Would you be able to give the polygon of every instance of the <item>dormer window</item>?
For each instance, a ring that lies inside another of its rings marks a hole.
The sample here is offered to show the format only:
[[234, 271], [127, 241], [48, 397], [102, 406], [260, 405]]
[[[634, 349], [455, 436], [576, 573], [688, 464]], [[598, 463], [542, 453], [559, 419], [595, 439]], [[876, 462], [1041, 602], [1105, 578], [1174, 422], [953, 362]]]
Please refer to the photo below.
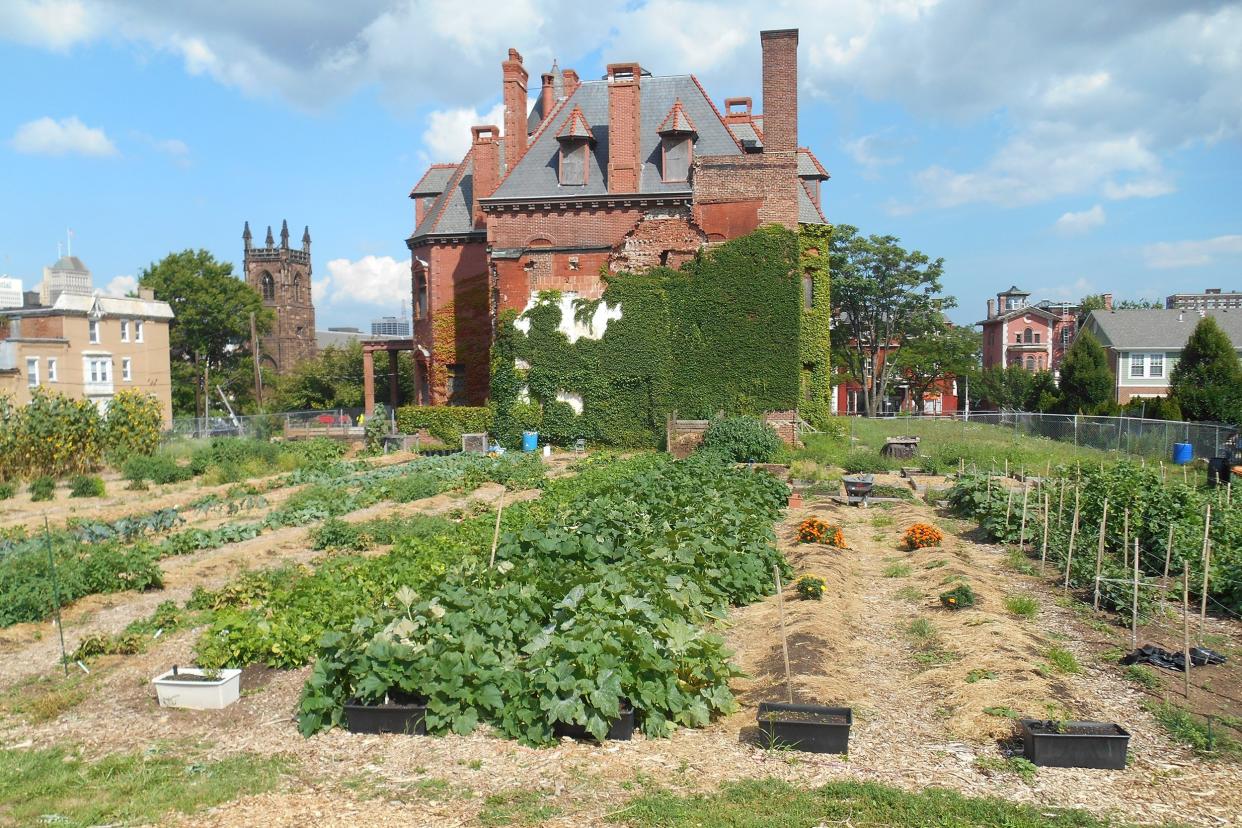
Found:
[[588, 158], [590, 147], [595, 141], [593, 133], [580, 108], [576, 105], [556, 136], [560, 145], [559, 158], [559, 181], [562, 186], [580, 186], [586, 184], [589, 167]]
[[661, 162], [662, 178], [663, 182], [688, 182], [690, 169], [693, 158], [693, 142], [697, 133], [696, 129], [678, 98], [657, 131], [661, 138]]

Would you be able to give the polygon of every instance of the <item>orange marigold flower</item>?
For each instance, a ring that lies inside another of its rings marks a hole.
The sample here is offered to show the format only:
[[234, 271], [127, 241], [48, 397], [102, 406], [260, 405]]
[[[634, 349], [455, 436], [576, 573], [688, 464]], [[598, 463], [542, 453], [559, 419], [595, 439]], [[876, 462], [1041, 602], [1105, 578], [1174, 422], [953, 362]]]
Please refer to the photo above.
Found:
[[943, 539], [943, 533], [937, 528], [929, 524], [917, 523], [908, 528], [904, 533], [903, 540], [906, 546], [911, 550], [930, 547], [939, 546]]

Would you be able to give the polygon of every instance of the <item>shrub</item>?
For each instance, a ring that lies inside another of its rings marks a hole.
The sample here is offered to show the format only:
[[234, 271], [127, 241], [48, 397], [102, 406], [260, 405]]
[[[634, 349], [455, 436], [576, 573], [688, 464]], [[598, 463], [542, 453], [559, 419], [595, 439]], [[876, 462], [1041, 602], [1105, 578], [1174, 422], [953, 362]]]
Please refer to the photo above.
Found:
[[821, 600], [825, 590], [826, 582], [821, 577], [808, 575], [800, 578], [796, 584], [796, 590], [801, 599], [808, 600]]
[[[325, 437], [315, 437], [309, 439], [290, 442], [284, 446], [284, 452], [296, 459], [296, 467], [311, 470], [324, 470], [330, 468], [344, 456], [346, 449], [344, 443]], [[202, 468], [194, 471], [195, 474], [202, 474], [211, 460], [209, 456]], [[190, 468], [194, 469], [195, 461], [192, 457]], [[199, 456], [196, 451], [194, 457]]]
[[105, 495], [105, 486], [103, 481], [99, 476], [79, 475], [72, 479], [70, 487], [70, 497], [79, 498], [88, 498], [101, 497]]
[[810, 517], [805, 520], [799, 525], [798, 540], [803, 543], [819, 543], [838, 548], [845, 548], [845, 543], [842, 530], [840, 526], [831, 525], [818, 518]]
[[975, 595], [970, 585], [962, 583], [952, 589], [940, 594], [939, 598], [943, 606], [949, 609], [954, 610], [973, 607], [976, 601]]
[[746, 416], [735, 416], [715, 419], [711, 421], [704, 435], [702, 446], [709, 449], [721, 449], [728, 453], [736, 462], [770, 462], [774, 456], [782, 447], [781, 439], [775, 430], [757, 418]]
[[372, 539], [360, 527], [337, 518], [330, 518], [310, 532], [313, 548], [317, 550], [340, 550], [361, 551], [369, 548], [372, 544]]
[[871, 449], [861, 448], [855, 448], [846, 454], [842, 462], [842, 466], [846, 472], [857, 474], [880, 473], [888, 471], [894, 467], [894, 463], [888, 458]]
[[1066, 674], [1076, 674], [1081, 672], [1081, 666], [1072, 652], [1060, 646], [1052, 646], [1045, 653], [1048, 664], [1054, 671]]
[[1007, 611], [1016, 616], [1027, 619], [1032, 618], [1037, 614], [1039, 606], [1037, 601], [1034, 597], [1015, 595], [1006, 597], [1004, 601], [1004, 605]]
[[491, 411], [484, 407], [448, 406], [407, 406], [397, 409], [396, 418], [398, 431], [404, 434], [412, 434], [424, 428], [435, 438], [452, 447], [460, 447], [461, 435], [465, 433], [480, 433], [489, 431], [492, 419]]
[[124, 462], [122, 469], [123, 476], [134, 484], [140, 484], [146, 480], [159, 484], [175, 483], [190, 479], [193, 475], [191, 468], [179, 465], [171, 455], [163, 452], [151, 455], [134, 455]]
[[29, 490], [32, 501], [48, 501], [54, 499], [55, 481], [52, 477], [45, 476], [37, 478], [30, 483]]
[[929, 524], [917, 523], [907, 528], [903, 536], [903, 542], [909, 550], [913, 550], [931, 547], [940, 546], [943, 539], [943, 533], [937, 528]]
[[106, 456], [112, 465], [117, 465], [134, 455], [151, 455], [158, 449], [162, 416], [158, 401], [152, 396], [138, 391], [123, 390], [116, 393], [109, 405], [107, 414], [103, 424], [103, 438]]
[[0, 500], [6, 500], [12, 498], [15, 493], [15, 485], [11, 482], [0, 483]]
[[539, 429], [541, 441], [547, 444], [565, 446], [572, 444], [574, 440], [585, 437], [585, 433], [581, 419], [569, 402], [559, 401], [551, 401], [544, 406]]

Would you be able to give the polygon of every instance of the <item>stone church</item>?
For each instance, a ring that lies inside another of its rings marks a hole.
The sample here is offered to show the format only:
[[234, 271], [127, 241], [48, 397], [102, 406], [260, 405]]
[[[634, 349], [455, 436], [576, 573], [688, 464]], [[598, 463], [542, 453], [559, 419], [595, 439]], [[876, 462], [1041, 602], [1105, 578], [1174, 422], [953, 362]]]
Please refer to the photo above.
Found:
[[273, 311], [274, 323], [271, 332], [263, 337], [261, 342], [262, 362], [280, 374], [288, 373], [300, 362], [315, 357], [317, 353], [314, 310], [311, 287], [311, 240], [308, 226], [304, 231], [300, 249], [290, 248], [287, 221], [282, 221], [279, 247], [275, 243], [271, 227], [268, 227], [264, 247], [254, 247], [248, 222], [245, 223], [243, 235], [244, 249], [243, 268], [247, 284], [259, 294], [265, 306]]

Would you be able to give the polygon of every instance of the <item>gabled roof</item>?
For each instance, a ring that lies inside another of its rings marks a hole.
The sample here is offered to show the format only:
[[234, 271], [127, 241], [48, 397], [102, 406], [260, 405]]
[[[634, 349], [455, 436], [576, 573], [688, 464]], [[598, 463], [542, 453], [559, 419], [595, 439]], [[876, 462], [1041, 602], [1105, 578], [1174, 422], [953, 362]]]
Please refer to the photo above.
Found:
[[439, 195], [444, 189], [458, 165], [454, 164], [442, 164], [438, 163], [430, 166], [424, 175], [412, 189], [409, 195], [413, 198]]
[[697, 133], [694, 123], [685, 112], [680, 100], [677, 99], [658, 128], [657, 133], [662, 135], [669, 134], [693, 134]]
[[[448, 168], [449, 177], [441, 192], [437, 195], [412, 234], [411, 239], [426, 236], [458, 236], [470, 234], [485, 234], [484, 230], [474, 227], [473, 209], [474, 163], [472, 149], [458, 165], [436, 165]], [[504, 143], [497, 140], [498, 175], [504, 168]]]
[[[1091, 329], [1105, 346], [1121, 350], [1149, 348], [1156, 349], [1178, 350], [1184, 347], [1194, 329], [1202, 318], [1197, 310], [1155, 309], [1151, 310], [1121, 310], [1113, 311], [1095, 310], [1090, 313], [1084, 326]], [[1242, 348], [1242, 311], [1207, 310], [1205, 315], [1212, 316], [1236, 348]]]
[[802, 178], [813, 178], [824, 180], [831, 178], [829, 174], [812, 152], [807, 147], [799, 148], [798, 155], [798, 176]]
[[743, 122], [736, 122], [728, 125], [728, 127], [738, 142], [754, 141], [756, 147], [762, 147], [762, 138], [751, 123]]
[[798, 208], [799, 216], [798, 220], [800, 224], [828, 224], [821, 210], [816, 206], [805, 181], [801, 180], [798, 183]]
[[1015, 318], [1030, 315], [1040, 316], [1052, 320], [1056, 320], [1061, 318], [1060, 314], [1055, 314], [1044, 308], [1037, 305], [1025, 305], [1019, 308], [1013, 309], [1000, 313], [993, 317], [980, 321], [974, 324], [983, 325], [1003, 321], [1007, 321]]
[[[535, 136], [520, 162], [508, 173], [492, 197], [498, 199], [536, 199], [607, 194], [609, 87], [607, 81], [587, 81], [579, 85], [572, 95], [553, 112], [549, 122]], [[660, 167], [660, 139], [658, 128], [674, 104], [680, 100], [685, 113], [698, 130], [694, 145], [696, 155], [741, 155], [741, 149], [693, 77], [688, 75], [658, 77], [643, 75], [640, 79], [640, 194], [679, 193], [689, 191], [686, 182], [663, 182]], [[588, 154], [587, 184], [561, 186], [556, 161], [560, 148], [556, 138], [575, 107], [579, 108], [596, 142]]]
[[1005, 296], [1017, 295], [1024, 296], [1032, 295], [1029, 292], [1021, 290], [1015, 285], [998, 295]]
[[596, 141], [591, 129], [579, 106], [574, 106], [569, 115], [557, 133], [558, 140], [565, 140], [584, 139], [592, 142]]

